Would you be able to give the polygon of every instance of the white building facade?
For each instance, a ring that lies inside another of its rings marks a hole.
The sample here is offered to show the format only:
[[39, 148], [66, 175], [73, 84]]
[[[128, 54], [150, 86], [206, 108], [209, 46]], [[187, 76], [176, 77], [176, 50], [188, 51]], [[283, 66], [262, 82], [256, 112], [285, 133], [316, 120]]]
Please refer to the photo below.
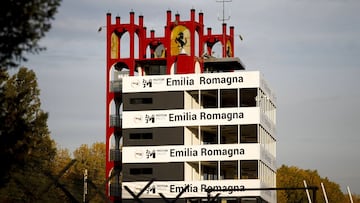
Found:
[[[122, 187], [129, 189], [135, 194], [139, 193], [152, 179], [151, 185], [144, 190], [140, 197], [148, 202], [160, 202], [160, 194], [169, 199], [174, 199], [183, 191], [178, 202], [207, 202], [209, 198], [218, 195], [217, 202], [276, 202], [276, 191], [268, 190], [256, 190], [256, 188], [276, 188], [276, 97], [259, 71], [235, 71], [229, 72], [165, 75], [135, 76], [122, 78], [122, 124], [123, 136], [121, 153], [122, 157]], [[133, 201], [133, 196], [124, 188], [122, 194], [123, 202]]]

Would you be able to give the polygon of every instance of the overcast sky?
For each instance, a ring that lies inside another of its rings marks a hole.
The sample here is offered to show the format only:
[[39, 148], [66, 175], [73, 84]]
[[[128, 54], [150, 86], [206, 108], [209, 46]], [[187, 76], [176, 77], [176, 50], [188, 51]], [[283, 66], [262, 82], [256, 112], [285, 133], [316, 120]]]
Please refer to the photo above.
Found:
[[[350, 186], [352, 193], [360, 194], [360, 134], [358, 129], [360, 122], [360, 59], [360, 1], [356, 0], [235, 0], [225, 4], [225, 17], [231, 16], [227, 24], [235, 27], [235, 34], [242, 34], [243, 40], [235, 39], [235, 55], [241, 59], [248, 70], [260, 70], [276, 94], [278, 99], [277, 108], [277, 165], [292, 165], [305, 169], [318, 170], [320, 175], [340, 184], [342, 190], [346, 192], [346, 186]], [[214, 0], [165, 0], [153, 0], [149, 1], [135, 0], [64, 0], [53, 24], [53, 28], [41, 42], [48, 49], [39, 55], [29, 55], [29, 62], [22, 64], [36, 71], [41, 92], [42, 108], [50, 114], [48, 122], [52, 137], [60, 147], [73, 151], [82, 144], [91, 144], [95, 142], [105, 142], [105, 72], [106, 68], [105, 31], [97, 33], [98, 27], [106, 25], [106, 13], [111, 12], [113, 22], [118, 14], [124, 24], [129, 22], [129, 12], [133, 10], [136, 16], [144, 15], [144, 23], [148, 30], [154, 29], [157, 36], [163, 36], [163, 29], [166, 22], [166, 11], [170, 9], [174, 18], [175, 13], [179, 13], [182, 20], [189, 20], [191, 8], [196, 9], [196, 18], [201, 10], [204, 14], [205, 27], [212, 27], [213, 33], [220, 34], [221, 24], [217, 17], [222, 17], [222, 4]]]

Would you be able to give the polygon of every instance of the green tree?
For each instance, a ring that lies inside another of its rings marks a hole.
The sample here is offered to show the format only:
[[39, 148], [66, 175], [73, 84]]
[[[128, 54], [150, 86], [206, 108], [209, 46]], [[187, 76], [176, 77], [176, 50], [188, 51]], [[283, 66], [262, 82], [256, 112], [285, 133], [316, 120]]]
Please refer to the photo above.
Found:
[[11, 77], [4, 71], [1, 71], [0, 86], [0, 140], [0, 158], [5, 164], [0, 167], [0, 183], [3, 185], [10, 176], [9, 171], [16, 169], [20, 169], [25, 166], [36, 167], [41, 167], [50, 159], [55, 155], [55, 149], [53, 141], [50, 138], [47, 122], [48, 114], [39, 108], [41, 104], [39, 96], [40, 92], [37, 83], [36, 76], [34, 72], [25, 68], [20, 68], [18, 72]]
[[29, 0], [25, 1], [13, 0], [6, 0], [2, 2], [0, 9], [0, 69], [18, 66], [18, 62], [24, 61], [28, 60], [24, 57], [24, 53], [37, 53], [45, 48], [39, 45], [39, 40], [45, 36], [45, 33], [49, 31], [51, 27], [51, 20], [53, 20], [61, 1], [62, 0]]
[[[75, 196], [73, 195], [76, 194], [69, 186], [73, 183], [71, 171], [74, 166], [76, 162], [73, 163], [73, 160], [68, 149], [63, 149], [59, 148], [58, 147], [57, 152], [51, 167], [51, 176], [56, 179], [56, 182], [52, 181], [52, 182], [49, 186], [49, 190], [53, 193], [56, 198], [57, 199], [52, 199], [51, 203], [52, 202], [72, 202], [71, 197], [70, 199], [69, 194], [65, 193], [59, 186], [61, 185], [71, 196]], [[80, 198], [76, 200], [80, 202]]]
[[[76, 161], [74, 165], [69, 168], [68, 172], [61, 177], [60, 181], [78, 202], [83, 200], [84, 182], [84, 173], [86, 169], [88, 173], [88, 195], [86, 196], [86, 200], [92, 202], [104, 202], [104, 198], [105, 182], [105, 144], [98, 142], [93, 144], [89, 147], [87, 144], [83, 144], [73, 152], [73, 156]], [[59, 155], [56, 161], [60, 164], [55, 168], [63, 168], [69, 161], [68, 155], [63, 154], [61, 159]]]
[[[327, 195], [329, 202], [339, 202], [339, 203], [344, 201], [344, 196], [340, 189], [339, 185], [331, 181], [327, 178], [321, 178], [316, 170], [306, 170], [293, 166], [290, 167], [283, 165], [277, 170], [277, 187], [304, 187], [303, 181], [305, 180], [308, 186], [317, 186], [319, 189], [316, 194], [317, 200], [320, 203], [325, 202], [321, 188], [321, 182], [323, 183], [326, 189]], [[279, 203], [294, 202], [294, 203], [299, 202], [307, 202], [307, 196], [305, 190], [291, 190], [287, 191], [277, 191], [277, 198]]]
[[100, 142], [92, 144], [90, 148], [86, 145], [82, 145], [73, 153], [76, 160], [78, 164], [74, 168], [74, 172], [79, 175], [75, 177], [83, 177], [84, 171], [86, 168], [88, 172], [88, 191], [87, 200], [91, 200], [91, 202], [104, 202], [103, 196], [105, 188], [104, 182], [105, 184], [105, 144]]
[[0, 160], [4, 163], [0, 169], [1, 199], [22, 201], [23, 200], [30, 200], [37, 201], [41, 196], [38, 189], [48, 180], [45, 175], [45, 171], [49, 169], [56, 152], [55, 142], [50, 138], [49, 131], [47, 125], [48, 114], [41, 110], [41, 105], [39, 97], [40, 91], [37, 84], [36, 76], [34, 72], [25, 68], [20, 68], [18, 72], [10, 77], [4, 70], [0, 71], [0, 113]]

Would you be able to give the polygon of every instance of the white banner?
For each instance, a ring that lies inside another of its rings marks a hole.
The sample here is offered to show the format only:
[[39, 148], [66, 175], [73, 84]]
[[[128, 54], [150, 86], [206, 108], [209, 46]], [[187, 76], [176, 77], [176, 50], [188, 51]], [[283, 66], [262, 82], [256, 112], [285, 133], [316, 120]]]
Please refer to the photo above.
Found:
[[122, 126], [124, 129], [129, 128], [142, 128], [165, 127], [187, 126], [208, 125], [225, 125], [248, 124], [254, 124], [260, 122], [260, 107], [244, 107], [242, 108], [224, 108], [220, 109], [214, 108], [203, 109], [175, 110], [164, 110], [142, 111], [126, 111], [122, 112]]
[[220, 160], [224, 161], [233, 160], [260, 160], [260, 144], [255, 143], [253, 144], [234, 144], [212, 145], [186, 145], [188, 146], [180, 145], [154, 146], [128, 147], [122, 147], [122, 159], [123, 163], [144, 163], [167, 162], [176, 162], [199, 161], [216, 161]]
[[[276, 192], [273, 190], [256, 190], [262, 187], [261, 181], [257, 179], [253, 180], [217, 180], [195, 181], [156, 181], [151, 184], [139, 197], [140, 199], [149, 198], [161, 198], [160, 193], [167, 198], [174, 198], [180, 193], [184, 190], [186, 191], [179, 198], [207, 198], [208, 192], [206, 191], [213, 190], [209, 193], [211, 197], [213, 197], [220, 192], [220, 197], [251, 197], [260, 196], [268, 202], [276, 202]], [[122, 185], [128, 187], [136, 196], [143, 189], [148, 182], [123, 182]], [[134, 199], [126, 189], [122, 189], [122, 199]], [[254, 190], [245, 190], [247, 189], [256, 189]]]
[[[207, 189], [220, 190], [229, 190], [221, 192], [217, 191], [211, 192], [211, 196], [215, 196], [217, 193], [221, 193], [221, 197], [228, 196], [226, 197], [243, 196], [260, 196], [260, 191], [231, 191], [234, 190], [240, 190], [246, 188], [261, 188], [260, 180], [257, 179], [253, 180], [217, 180], [195, 181], [156, 181], [151, 184], [139, 198], [161, 198], [158, 193], [162, 193], [165, 197], [169, 198], [173, 198], [177, 196], [184, 188], [189, 186], [181, 196], [181, 198], [192, 197], [207, 197]], [[143, 189], [148, 182], [122, 182], [123, 186], [127, 186], [131, 191], [137, 194]], [[133, 197], [123, 188], [122, 198], [127, 199], [133, 199]]]
[[260, 71], [234, 71], [236, 72], [216, 73], [188, 74], [164, 75], [139, 76], [123, 77], [122, 88], [124, 93], [135, 92], [145, 92], [168, 91], [200, 90], [203, 89], [222, 89], [245, 88], [249, 88], [260, 87]]

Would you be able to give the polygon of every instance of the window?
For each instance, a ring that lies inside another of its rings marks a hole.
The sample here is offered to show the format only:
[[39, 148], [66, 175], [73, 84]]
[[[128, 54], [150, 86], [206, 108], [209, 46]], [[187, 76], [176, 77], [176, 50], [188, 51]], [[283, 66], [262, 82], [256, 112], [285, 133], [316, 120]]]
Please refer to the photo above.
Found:
[[218, 135], [214, 134], [208, 132], [204, 132], [203, 137], [203, 143], [206, 144], [217, 144], [217, 136]]
[[241, 179], [258, 179], [258, 161], [256, 160], [242, 160], [240, 161], [241, 169]]
[[258, 143], [257, 134], [257, 126], [256, 124], [252, 124], [250, 125], [241, 125], [240, 128], [240, 142], [243, 143]]
[[220, 127], [221, 141], [220, 139], [221, 144], [234, 144], [238, 143], [238, 126], [236, 125], [225, 125]]
[[238, 161], [221, 161], [220, 164], [221, 173], [220, 174], [220, 179], [238, 179]]
[[151, 139], [153, 138], [153, 134], [151, 133], [130, 133], [129, 136], [130, 139]]
[[130, 104], [151, 104], [153, 103], [153, 99], [151, 98], [130, 98]]
[[221, 98], [220, 102], [220, 106], [223, 107], [236, 107], [238, 106], [237, 99], [237, 89], [223, 89], [221, 90], [220, 91], [220, 98]]
[[202, 140], [203, 144], [218, 144], [218, 127], [216, 126], [202, 126], [201, 128], [201, 132]]
[[130, 174], [133, 175], [149, 175], [153, 174], [153, 172], [152, 168], [130, 168]]
[[130, 104], [149, 104], [153, 103], [152, 98], [130, 98]]
[[217, 167], [217, 162], [203, 162], [202, 169], [202, 174], [203, 180], [217, 180], [218, 178], [218, 174], [217, 170], [218, 166]]
[[204, 90], [202, 91], [201, 92], [201, 102], [203, 107], [206, 108], [217, 108], [218, 106], [218, 91], [216, 90]]
[[243, 107], [254, 107], [256, 106], [257, 88], [242, 88], [244, 89], [240, 89], [240, 106]]
[[145, 74], [148, 75], [165, 75], [166, 73], [166, 66], [160, 65], [149, 65], [151, 66], [146, 66], [145, 69]]

